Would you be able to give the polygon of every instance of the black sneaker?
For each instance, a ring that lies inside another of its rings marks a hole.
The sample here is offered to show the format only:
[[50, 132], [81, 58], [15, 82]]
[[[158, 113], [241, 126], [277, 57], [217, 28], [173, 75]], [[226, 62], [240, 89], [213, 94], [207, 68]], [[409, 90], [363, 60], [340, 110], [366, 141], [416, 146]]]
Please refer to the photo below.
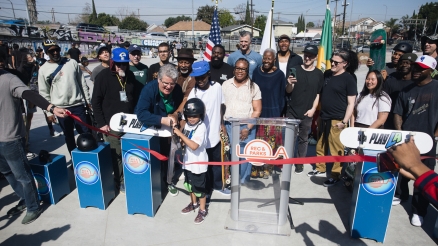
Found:
[[42, 211], [41, 209], [38, 209], [34, 211], [28, 211], [22, 221], [22, 224], [27, 224], [31, 223], [37, 219], [40, 215]]
[[317, 171], [316, 169], [311, 171], [306, 175], [310, 177], [313, 176], [325, 176], [326, 173], [324, 172]]
[[335, 185], [338, 181], [339, 183], [339, 179], [336, 179], [330, 178], [324, 182], [323, 185], [325, 187], [329, 187]]
[[295, 165], [295, 174], [301, 174], [303, 171], [304, 170], [303, 165]]
[[7, 211], [7, 215], [10, 216], [12, 216], [20, 213], [25, 210], [26, 210], [25, 200], [24, 202], [24, 200], [20, 200], [18, 204], [9, 210]]

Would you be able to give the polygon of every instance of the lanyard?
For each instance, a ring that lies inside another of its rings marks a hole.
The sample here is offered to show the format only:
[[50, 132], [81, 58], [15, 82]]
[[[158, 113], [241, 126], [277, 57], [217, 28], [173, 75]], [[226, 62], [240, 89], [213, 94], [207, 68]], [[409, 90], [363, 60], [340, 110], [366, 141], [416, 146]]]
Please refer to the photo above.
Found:
[[116, 74], [118, 80], [123, 90], [124, 91], [125, 91], [126, 81], [126, 79], [124, 84], [123, 85], [120, 78], [118, 74]]

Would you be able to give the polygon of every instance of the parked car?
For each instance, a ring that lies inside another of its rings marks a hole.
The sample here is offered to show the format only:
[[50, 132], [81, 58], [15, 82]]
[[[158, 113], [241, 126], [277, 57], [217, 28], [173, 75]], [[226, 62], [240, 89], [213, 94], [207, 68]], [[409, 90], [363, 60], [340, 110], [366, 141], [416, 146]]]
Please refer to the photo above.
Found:
[[78, 31], [87, 32], [104, 33], [106, 33], [109, 31], [106, 31], [104, 27], [98, 25], [85, 23], [80, 23], [76, 26], [76, 30]]
[[351, 48], [351, 46], [349, 42], [344, 42], [342, 43], [338, 43], [336, 46], [337, 49], [342, 49], [340, 48], [349, 49]]
[[369, 45], [362, 45], [364, 46], [360, 46], [356, 48], [356, 53], [362, 52], [363, 53], [368, 53], [370, 52], [370, 48]]
[[253, 39], [252, 37], [251, 44], [261, 45], [262, 41], [262, 38], [260, 37], [254, 37]]

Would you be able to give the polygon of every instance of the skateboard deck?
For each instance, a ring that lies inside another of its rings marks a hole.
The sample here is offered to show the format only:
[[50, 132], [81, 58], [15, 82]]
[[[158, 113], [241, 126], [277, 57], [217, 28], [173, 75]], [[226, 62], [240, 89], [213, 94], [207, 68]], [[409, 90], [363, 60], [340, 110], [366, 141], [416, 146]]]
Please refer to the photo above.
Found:
[[364, 131], [364, 141], [362, 147], [364, 149], [385, 151], [390, 147], [394, 145], [398, 145], [403, 143], [407, 140], [409, 140], [410, 136], [414, 136], [415, 143], [421, 154], [428, 153], [431, 149], [433, 145], [432, 138], [428, 134], [421, 132], [402, 131], [394, 130], [375, 129], [365, 128], [350, 127], [343, 130], [340, 135], [340, 140], [343, 145], [350, 148], [356, 148], [360, 146], [359, 138], [359, 131]]
[[374, 61], [374, 65], [370, 67], [370, 71], [372, 70], [376, 70], [380, 71], [385, 69], [386, 65], [385, 61], [386, 55], [386, 39], [387, 41], [386, 31], [383, 29], [379, 29], [374, 31], [371, 35], [369, 43], [370, 49], [370, 58]]
[[148, 135], [162, 137], [172, 137], [172, 131], [171, 127], [165, 126], [161, 126], [161, 128], [157, 128], [154, 126], [151, 127], [143, 125], [137, 118], [137, 115], [133, 114], [117, 113], [111, 118], [110, 123], [110, 128], [115, 131], [120, 132]]
[[[230, 144], [228, 135], [223, 133], [223, 131], [220, 131], [221, 143], [221, 162], [225, 162], [229, 161], [229, 158]], [[223, 165], [221, 166], [222, 170], [222, 175], [223, 189], [228, 187], [231, 183], [230, 166], [228, 165]]]

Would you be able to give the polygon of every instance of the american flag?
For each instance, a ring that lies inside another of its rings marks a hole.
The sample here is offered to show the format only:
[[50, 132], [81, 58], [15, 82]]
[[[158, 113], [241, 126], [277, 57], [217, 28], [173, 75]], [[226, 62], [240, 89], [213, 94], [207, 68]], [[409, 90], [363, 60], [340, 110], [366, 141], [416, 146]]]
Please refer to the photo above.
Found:
[[209, 38], [204, 54], [204, 60], [206, 61], [210, 61], [213, 47], [217, 44], [221, 44], [221, 34], [218, 16], [217, 9], [215, 8], [212, 22], [210, 31]]

